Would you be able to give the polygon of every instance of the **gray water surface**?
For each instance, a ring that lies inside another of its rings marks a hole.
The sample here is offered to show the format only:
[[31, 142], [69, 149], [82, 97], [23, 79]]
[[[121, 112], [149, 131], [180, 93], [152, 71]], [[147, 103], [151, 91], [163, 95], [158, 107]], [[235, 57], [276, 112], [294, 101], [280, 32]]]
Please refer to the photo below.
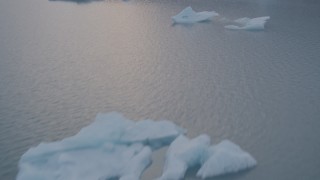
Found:
[[[310, 0], [174, 0], [91, 1], [2, 0], [0, 4], [0, 180], [14, 180], [18, 170], [18, 161], [21, 155], [30, 148], [44, 141], [56, 141], [75, 134], [83, 127], [91, 123], [99, 112], [117, 111], [134, 120], [149, 119], [168, 119], [189, 130], [188, 136], [193, 137], [206, 132], [215, 143], [227, 138], [235, 142], [254, 156], [259, 164], [253, 170], [212, 179], [249, 180], [320, 180], [320, 77], [320, 1]], [[172, 25], [171, 17], [190, 4], [196, 11], [215, 10], [228, 20], [245, 17], [271, 16], [263, 32], [231, 31], [223, 28], [224, 22], [219, 20], [187, 26], [179, 25]], [[154, 155], [154, 164], [145, 173], [142, 179], [147, 180], [153, 179], [161, 174], [164, 149]], [[191, 171], [185, 179], [196, 179]]]

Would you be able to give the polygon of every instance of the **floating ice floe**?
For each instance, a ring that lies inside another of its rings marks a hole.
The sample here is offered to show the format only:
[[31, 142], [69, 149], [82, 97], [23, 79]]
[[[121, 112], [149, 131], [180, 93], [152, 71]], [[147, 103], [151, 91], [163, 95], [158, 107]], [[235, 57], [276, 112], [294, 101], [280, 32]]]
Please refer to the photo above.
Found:
[[186, 131], [169, 121], [157, 121], [147, 120], [135, 122], [128, 119], [117, 113], [110, 113], [106, 114], [99, 114], [94, 122], [90, 125], [80, 130], [80, 132], [73, 136], [56, 142], [48, 143], [42, 143], [36, 147], [30, 148], [27, 152], [23, 154], [19, 162], [19, 171], [17, 176], [17, 180], [103, 180], [111, 179], [128, 180], [139, 180], [142, 173], [151, 163], [151, 159], [152, 151], [170, 144], [169, 148], [166, 155], [166, 161], [161, 180], [178, 180], [183, 178], [188, 169], [197, 166], [202, 166], [196, 176], [204, 178], [242, 170], [253, 166], [257, 163], [251, 155], [245, 152], [238, 146], [229, 141], [224, 141], [216, 145], [210, 146], [210, 139], [208, 135], [201, 135], [191, 140], [183, 135]]
[[163, 173], [159, 180], [178, 180], [183, 178], [188, 168], [191, 168], [200, 165], [206, 152], [210, 145], [210, 138], [206, 135], [201, 135], [191, 140], [181, 134], [170, 146], [167, 152], [165, 165]]
[[185, 132], [183, 129], [168, 121], [151, 121], [151, 120], [135, 122], [127, 119], [117, 113], [110, 113], [108, 114], [100, 114], [92, 124], [84, 128], [76, 135], [57, 142], [47, 143], [42, 143], [36, 147], [30, 149], [23, 154], [19, 162], [19, 172], [17, 178], [19, 180], [85, 180], [100, 179], [119, 178], [122, 180], [138, 180], [141, 174], [144, 170], [151, 162], [151, 150], [170, 144], [176, 137]]
[[247, 169], [252, 167], [256, 165], [257, 163], [255, 159], [248, 153], [242, 150], [239, 146], [228, 140], [225, 140], [216, 145], [211, 146], [208, 150], [208, 155], [207, 159], [203, 164], [197, 173], [197, 176], [204, 178], [221, 175], [229, 173], [232, 173]]
[[210, 147], [210, 138], [206, 135], [201, 135], [191, 140], [181, 134], [176, 140], [172, 142], [167, 152], [165, 165], [163, 173], [159, 180], [179, 180], [184, 178], [187, 169], [197, 166], [202, 166], [197, 173], [197, 176], [201, 177], [202, 179], [215, 176], [236, 172], [250, 168], [256, 165], [256, 160], [248, 153], [244, 151], [237, 145], [228, 140], [225, 140], [218, 144]]
[[178, 14], [172, 17], [173, 21], [176, 23], [193, 23], [205, 21], [210, 20], [212, 17], [220, 15], [214, 11], [210, 11], [196, 12], [190, 7], [187, 7]]
[[236, 25], [229, 25], [225, 26], [225, 28], [233, 30], [253, 30], [251, 31], [258, 30], [263, 30], [265, 25], [266, 21], [270, 19], [269, 15], [264, 17], [260, 17], [249, 19], [251, 18], [242, 18], [234, 20], [234, 23], [238, 24]]

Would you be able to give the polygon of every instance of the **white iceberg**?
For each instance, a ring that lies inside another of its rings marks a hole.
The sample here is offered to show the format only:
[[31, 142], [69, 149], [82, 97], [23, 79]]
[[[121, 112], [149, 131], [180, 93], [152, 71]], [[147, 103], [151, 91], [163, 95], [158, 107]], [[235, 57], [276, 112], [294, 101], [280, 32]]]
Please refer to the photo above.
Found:
[[256, 160], [248, 153], [244, 151], [237, 145], [228, 140], [225, 140], [218, 144], [210, 147], [210, 138], [206, 135], [201, 135], [191, 140], [181, 134], [176, 140], [172, 142], [167, 152], [165, 165], [163, 173], [159, 180], [178, 180], [183, 179], [187, 170], [192, 167], [201, 166], [201, 167], [197, 173], [197, 177], [205, 178], [236, 172], [250, 168], [256, 165]]
[[251, 18], [242, 18], [234, 20], [234, 22], [238, 25], [226, 25], [225, 28], [233, 30], [253, 30], [251, 31], [258, 30], [263, 30], [265, 26], [266, 21], [270, 19], [269, 15], [264, 17], [260, 17], [249, 19]]
[[128, 120], [118, 113], [110, 113], [108, 114], [100, 114], [92, 124], [84, 128], [76, 135], [57, 142], [47, 143], [42, 143], [36, 147], [30, 149], [23, 154], [19, 162], [19, 172], [17, 176], [17, 180], [54, 180], [58, 179], [65, 180], [88, 180], [97, 179], [120, 178], [120, 180], [129, 180], [139, 179], [140, 175], [151, 162], [151, 154], [152, 150], [169, 144], [178, 136], [184, 132], [183, 129], [168, 121], [146, 121], [136, 122]]
[[201, 135], [191, 140], [181, 134], [175, 141], [173, 141], [168, 150], [166, 156], [166, 160], [164, 170], [160, 180], [178, 180], [183, 178], [188, 168], [191, 168], [195, 166], [200, 165], [203, 157], [206, 153], [207, 150], [210, 145], [210, 140], [209, 136], [205, 135]]
[[197, 176], [204, 178], [221, 175], [229, 173], [232, 173], [247, 169], [252, 167], [256, 165], [257, 163], [255, 159], [248, 153], [244, 151], [237, 145], [228, 140], [225, 140], [220, 143], [209, 148], [208, 153], [208, 158], [201, 167], [197, 173]]
[[176, 23], [193, 23], [210, 20], [212, 17], [220, 15], [214, 11], [210, 11], [196, 12], [190, 7], [187, 7], [178, 14], [172, 17], [173, 21]]

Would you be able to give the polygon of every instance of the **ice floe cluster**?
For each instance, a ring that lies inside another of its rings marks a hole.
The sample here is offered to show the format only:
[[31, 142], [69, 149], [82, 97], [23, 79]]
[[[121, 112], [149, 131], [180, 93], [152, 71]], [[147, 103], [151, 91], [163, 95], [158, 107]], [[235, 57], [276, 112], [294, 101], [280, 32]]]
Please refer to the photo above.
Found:
[[[205, 21], [211, 20], [214, 17], [220, 16], [217, 12], [213, 11], [211, 11], [195, 12], [191, 7], [187, 7], [178, 14], [172, 17], [173, 22], [176, 23], [188, 24]], [[270, 18], [269, 16], [263, 16], [265, 17], [249, 18], [246, 17], [237, 19], [233, 21], [230, 22], [233, 23], [225, 26], [223, 26], [227, 29], [236, 30], [252, 30], [250, 31], [257, 30], [263, 30], [265, 26], [265, 24]], [[225, 17], [220, 18], [225, 20], [225, 22], [228, 22]]]
[[186, 130], [169, 121], [157, 121], [147, 120], [134, 122], [124, 117], [120, 114], [115, 112], [106, 114], [99, 114], [94, 122], [88, 126], [83, 128], [80, 132], [73, 136], [56, 142], [46, 143], [41, 143], [36, 147], [30, 148], [27, 152], [23, 154], [19, 162], [19, 171], [16, 180], [86, 180], [99, 179], [103, 180], [115, 178], [121, 180], [139, 180], [142, 173], [152, 162], [151, 156], [153, 151], [165, 146], [170, 145], [166, 155], [166, 161], [161, 180], [177, 180], [182, 179], [188, 169], [197, 166], [201, 166], [197, 174], [198, 177], [204, 178], [242, 170], [255, 166], [256, 162], [254, 158], [235, 144], [227, 140], [215, 145], [210, 146], [210, 137], [206, 135], [201, 135], [193, 139], [189, 139], [184, 135]]

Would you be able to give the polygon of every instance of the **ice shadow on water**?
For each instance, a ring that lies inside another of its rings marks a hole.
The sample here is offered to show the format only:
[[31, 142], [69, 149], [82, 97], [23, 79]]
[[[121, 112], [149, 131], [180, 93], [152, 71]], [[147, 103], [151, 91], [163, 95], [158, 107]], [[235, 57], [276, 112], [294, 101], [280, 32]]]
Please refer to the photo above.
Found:
[[57, 2], [71, 2], [79, 4], [84, 4], [94, 2], [102, 2], [105, 0], [50, 0], [48, 1]]

